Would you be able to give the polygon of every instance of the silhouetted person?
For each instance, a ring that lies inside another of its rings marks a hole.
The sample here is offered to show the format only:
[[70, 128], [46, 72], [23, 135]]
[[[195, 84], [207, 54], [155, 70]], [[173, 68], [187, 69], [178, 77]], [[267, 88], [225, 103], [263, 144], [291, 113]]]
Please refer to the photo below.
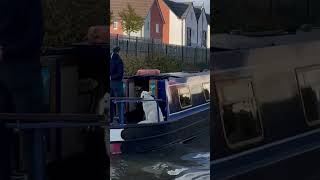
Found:
[[[36, 113], [42, 111], [42, 83], [40, 67], [40, 49], [42, 45], [43, 37], [43, 31], [42, 6], [40, 0], [33, 0], [29, 1], [21, 0], [0, 0], [0, 74], [0, 113]], [[0, 179], [5, 180], [9, 179], [10, 173], [10, 148], [12, 134], [10, 130], [6, 129], [4, 123], [0, 121]], [[30, 141], [26, 139], [27, 149], [31, 146]], [[27, 168], [31, 168], [29, 165]], [[31, 176], [29, 179], [33, 179]]]
[[[113, 49], [113, 53], [111, 54], [110, 63], [110, 91], [111, 89], [110, 96], [113, 97], [123, 97], [123, 85], [124, 67], [123, 62], [119, 54], [120, 50], [120, 47], [116, 47]], [[113, 120], [115, 108], [114, 104], [111, 104], [110, 109], [110, 114], [111, 122], [113, 122]]]

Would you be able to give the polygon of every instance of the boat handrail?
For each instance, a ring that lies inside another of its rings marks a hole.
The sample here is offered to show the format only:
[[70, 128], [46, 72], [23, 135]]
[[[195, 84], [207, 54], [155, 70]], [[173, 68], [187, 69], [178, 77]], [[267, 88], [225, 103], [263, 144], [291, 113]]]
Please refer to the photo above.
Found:
[[160, 99], [145, 99], [137, 97], [110, 97], [110, 99], [111, 101], [116, 103], [117, 102], [136, 102], [149, 101], [164, 102], [164, 100]]
[[155, 101], [157, 105], [157, 115], [158, 123], [160, 122], [159, 111], [159, 103], [157, 102], [164, 102], [164, 100], [160, 99], [147, 99], [132, 97], [112, 97], [110, 98], [111, 102], [112, 102], [116, 104], [120, 104], [120, 111], [119, 109], [120, 115], [119, 113], [120, 119], [120, 125], [123, 126], [125, 122], [124, 121], [124, 104], [127, 103], [136, 103], [140, 102]]

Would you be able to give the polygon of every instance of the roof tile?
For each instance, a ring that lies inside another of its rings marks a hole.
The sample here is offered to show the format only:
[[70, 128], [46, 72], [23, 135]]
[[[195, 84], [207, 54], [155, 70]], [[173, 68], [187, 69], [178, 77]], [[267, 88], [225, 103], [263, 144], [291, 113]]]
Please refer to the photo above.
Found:
[[110, 0], [110, 10], [113, 14], [114, 18], [119, 18], [119, 11], [120, 13], [122, 9], [126, 9], [128, 4], [129, 4], [134, 8], [136, 13], [140, 16], [144, 18], [146, 17], [150, 9], [152, 4], [153, 4], [154, 0]]

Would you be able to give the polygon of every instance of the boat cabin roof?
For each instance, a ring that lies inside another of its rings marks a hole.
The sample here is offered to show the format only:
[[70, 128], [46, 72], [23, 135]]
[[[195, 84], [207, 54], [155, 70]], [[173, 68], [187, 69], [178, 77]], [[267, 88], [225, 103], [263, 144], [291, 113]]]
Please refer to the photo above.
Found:
[[212, 46], [216, 51], [227, 50], [248, 49], [268, 47], [272, 46], [283, 45], [288, 45], [294, 43], [301, 43], [313, 41], [319, 41], [320, 39], [320, 29], [312, 29], [312, 31], [308, 32], [306, 32], [299, 30], [294, 34], [281, 34], [261, 36], [237, 35], [223, 33], [221, 34], [215, 34], [214, 36], [215, 42], [214, 40]]
[[180, 78], [184, 78], [198, 76], [209, 75], [209, 71], [204, 71], [202, 72], [180, 72], [166, 73], [162, 73], [159, 75], [143, 75], [145, 76], [138, 75], [130, 76], [125, 78], [125, 79], [129, 79], [138, 80], [138, 79], [142, 80], [151, 79], [160, 80], [164, 80], [173, 78], [175, 79]]

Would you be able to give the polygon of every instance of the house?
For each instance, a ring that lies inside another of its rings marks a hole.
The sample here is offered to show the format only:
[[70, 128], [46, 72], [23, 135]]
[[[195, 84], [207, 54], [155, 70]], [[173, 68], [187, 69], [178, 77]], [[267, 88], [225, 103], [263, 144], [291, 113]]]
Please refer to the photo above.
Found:
[[[198, 39], [198, 18], [197, 18], [194, 6], [192, 2], [186, 3], [176, 2], [168, 0], [155, 0], [156, 4], [157, 4], [159, 9], [162, 17], [162, 34], [161, 32], [162, 38], [162, 42], [168, 44], [172, 44], [184, 46], [199, 46]], [[206, 16], [205, 11], [204, 14], [200, 13], [198, 17]], [[208, 29], [207, 25], [206, 28], [201, 29], [202, 31]], [[155, 12], [158, 9], [154, 9]], [[150, 37], [153, 38], [152, 34]], [[208, 22], [205, 20], [206, 24]], [[206, 36], [208, 35], [203, 35]]]
[[121, 10], [127, 8], [127, 4], [130, 4], [135, 10], [138, 15], [144, 18], [144, 25], [139, 32], [131, 33], [131, 36], [140, 37], [150, 39], [159, 40], [166, 44], [170, 44], [183, 46], [202, 47], [210, 47], [210, 16], [205, 11], [204, 7], [194, 7], [193, 3], [191, 2], [186, 3], [176, 2], [169, 0], [111, 0], [111, 10], [113, 13], [113, 22], [110, 28], [110, 33], [113, 34], [128, 35], [123, 30], [120, 17], [117, 15]]
[[149, 38], [151, 39], [158, 40], [162, 41], [163, 37], [163, 31], [165, 22], [164, 19], [163, 15], [161, 11], [159, 2], [156, 0], [154, 0], [149, 12], [145, 20], [144, 35], [145, 38]]
[[[138, 15], [143, 18], [146, 19], [148, 18], [149, 12], [154, 0], [110, 0], [110, 12], [111, 10], [113, 16], [112, 23], [110, 27], [110, 32], [111, 34], [128, 35], [124, 32], [119, 15], [119, 14], [123, 9], [127, 9], [128, 4], [132, 6], [137, 14]], [[146, 27], [149, 27], [148, 23], [146, 20], [144, 24], [140, 31], [131, 33], [130, 35], [136, 37], [144, 37], [146, 33], [145, 31]]]
[[175, 2], [168, 0], [156, 0], [159, 2], [162, 14], [164, 18], [165, 25], [163, 31], [163, 42], [169, 44], [173, 44], [185, 46], [197, 46], [197, 21], [193, 7], [193, 3], [181, 3]]
[[194, 7], [194, 8], [198, 23], [197, 32], [197, 40], [198, 44], [196, 44], [200, 47], [210, 47], [210, 15], [206, 14], [204, 7], [203, 6], [201, 7]]

